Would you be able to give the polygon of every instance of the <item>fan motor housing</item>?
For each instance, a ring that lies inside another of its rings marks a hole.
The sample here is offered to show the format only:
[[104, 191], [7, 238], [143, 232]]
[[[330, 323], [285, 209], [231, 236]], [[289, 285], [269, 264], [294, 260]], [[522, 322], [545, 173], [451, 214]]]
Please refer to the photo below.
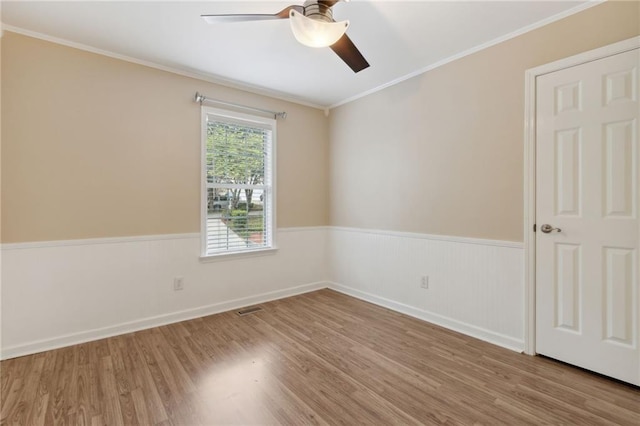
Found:
[[305, 16], [311, 19], [319, 20], [329, 22], [334, 22], [331, 7], [327, 6], [326, 4], [322, 4], [312, 0], [308, 0], [303, 4], [304, 14]]

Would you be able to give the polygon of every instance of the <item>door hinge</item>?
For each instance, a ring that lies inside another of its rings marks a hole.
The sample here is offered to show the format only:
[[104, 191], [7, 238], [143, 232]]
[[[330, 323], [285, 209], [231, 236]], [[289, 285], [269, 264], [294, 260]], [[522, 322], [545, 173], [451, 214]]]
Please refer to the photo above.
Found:
[[534, 224], [533, 227], [533, 232], [536, 232], [536, 224]]

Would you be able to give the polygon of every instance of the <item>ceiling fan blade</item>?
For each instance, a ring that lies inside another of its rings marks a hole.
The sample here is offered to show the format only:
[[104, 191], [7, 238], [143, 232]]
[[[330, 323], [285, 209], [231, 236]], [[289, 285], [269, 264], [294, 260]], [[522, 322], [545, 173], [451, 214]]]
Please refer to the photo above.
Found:
[[345, 33], [337, 42], [330, 46], [330, 48], [356, 73], [370, 66], [369, 64], [354, 44]]
[[293, 5], [287, 7], [279, 12], [274, 14], [223, 14], [201, 15], [202, 18], [208, 23], [212, 24], [222, 22], [237, 22], [260, 21], [266, 20], [289, 19], [289, 11], [293, 9], [301, 13], [305, 13], [303, 7], [298, 5]]

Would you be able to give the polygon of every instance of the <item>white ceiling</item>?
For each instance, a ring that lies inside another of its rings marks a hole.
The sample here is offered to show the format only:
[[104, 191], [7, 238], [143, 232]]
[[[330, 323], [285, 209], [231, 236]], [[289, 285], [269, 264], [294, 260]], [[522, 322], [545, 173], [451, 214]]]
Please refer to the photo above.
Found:
[[351, 24], [347, 33], [372, 66], [355, 75], [329, 48], [316, 49], [303, 46], [294, 39], [287, 20], [209, 25], [200, 18], [201, 14], [234, 13], [274, 13], [291, 4], [301, 4], [303, 1], [203, 1], [199, 2], [139, 1], [103, 1], [37, 2], [23, 1], [2, 1], [2, 21], [8, 30], [22, 29], [188, 72], [200, 74], [212, 79], [312, 105], [326, 107], [335, 105], [429, 68], [446, 60], [554, 17], [584, 8], [586, 1], [377, 1], [354, 0], [348, 3], [338, 3], [333, 7], [335, 20], [349, 19]]

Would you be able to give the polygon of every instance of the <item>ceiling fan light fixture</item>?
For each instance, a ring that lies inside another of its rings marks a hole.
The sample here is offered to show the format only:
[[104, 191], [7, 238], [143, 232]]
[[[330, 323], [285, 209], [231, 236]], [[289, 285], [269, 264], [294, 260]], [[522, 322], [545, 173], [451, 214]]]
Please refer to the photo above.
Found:
[[297, 41], [304, 45], [311, 47], [327, 47], [332, 45], [338, 41], [345, 33], [349, 25], [349, 21], [334, 22], [326, 21], [319, 19], [312, 19], [293, 9], [290, 12], [290, 21], [292, 31]]

